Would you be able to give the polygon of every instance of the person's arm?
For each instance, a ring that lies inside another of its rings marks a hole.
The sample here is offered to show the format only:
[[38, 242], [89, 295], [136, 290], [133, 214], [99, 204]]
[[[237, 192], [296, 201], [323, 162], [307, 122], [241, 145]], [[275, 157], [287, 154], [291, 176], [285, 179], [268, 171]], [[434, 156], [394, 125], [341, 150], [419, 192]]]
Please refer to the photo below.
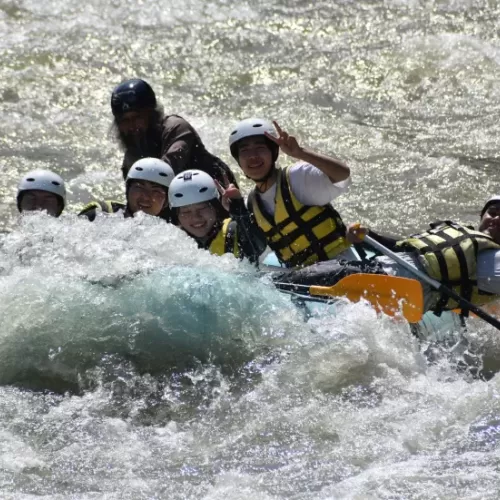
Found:
[[377, 254], [379, 253], [373, 250], [368, 244], [364, 244], [363, 239], [365, 235], [369, 234], [372, 238], [392, 251], [405, 251], [396, 246], [396, 243], [402, 239], [392, 236], [379, 234], [368, 228], [357, 223], [349, 225], [347, 228], [346, 237], [349, 243], [356, 245], [361, 244]]
[[227, 187], [223, 187], [221, 183], [216, 180], [214, 181], [221, 196], [221, 205], [228, 211], [231, 218], [237, 225], [237, 240], [241, 258], [247, 258], [252, 262], [258, 262], [258, 258], [264, 251], [267, 245], [267, 241], [265, 235], [253, 220], [253, 216], [247, 208], [240, 191], [234, 184], [229, 184], [226, 176], [224, 179]]
[[213, 174], [209, 174], [221, 184], [227, 187], [232, 184], [237, 188], [239, 188], [236, 178], [233, 172], [228, 165], [221, 160], [217, 157], [213, 155], [209, 154], [210, 157], [213, 158], [213, 163], [211, 163], [213, 172]]
[[266, 137], [276, 143], [284, 153], [294, 158], [311, 164], [323, 172], [330, 180], [333, 184], [344, 181], [350, 177], [350, 171], [349, 167], [339, 160], [320, 153], [314, 152], [308, 148], [302, 147], [298, 144], [297, 139], [281, 129], [277, 122], [272, 121], [278, 133], [278, 138], [266, 132]]
[[347, 191], [350, 185], [350, 177], [343, 181], [336, 183], [329, 182], [329, 178], [320, 170], [313, 165], [308, 163], [300, 162], [288, 168], [288, 173], [291, 189], [296, 198], [304, 205], [315, 206], [321, 206], [329, 204], [335, 199]]
[[82, 209], [78, 215], [79, 216], [87, 217], [89, 221], [93, 222], [99, 212], [108, 214], [112, 213], [116, 213], [120, 211], [126, 209], [126, 204], [116, 201], [106, 200], [108, 201], [94, 201], [89, 203]]
[[203, 148], [200, 138], [192, 126], [187, 121], [180, 117], [173, 116], [165, 120], [162, 132], [162, 142], [161, 159], [170, 164], [176, 174], [188, 169], [192, 167], [191, 162], [194, 149], [198, 147]]
[[[369, 233], [372, 238], [386, 247], [393, 251], [398, 251], [398, 249], [395, 244], [403, 238], [398, 238], [384, 234], [379, 234], [370, 229]], [[369, 245], [366, 245], [367, 248], [370, 248]], [[370, 250], [374, 251], [373, 249]]]
[[231, 199], [229, 205], [229, 211], [231, 219], [237, 223], [237, 240], [241, 258], [247, 258], [252, 262], [258, 262], [259, 257], [265, 250], [267, 246], [267, 241], [265, 235], [253, 220], [252, 214], [248, 210], [242, 197], [235, 199]]

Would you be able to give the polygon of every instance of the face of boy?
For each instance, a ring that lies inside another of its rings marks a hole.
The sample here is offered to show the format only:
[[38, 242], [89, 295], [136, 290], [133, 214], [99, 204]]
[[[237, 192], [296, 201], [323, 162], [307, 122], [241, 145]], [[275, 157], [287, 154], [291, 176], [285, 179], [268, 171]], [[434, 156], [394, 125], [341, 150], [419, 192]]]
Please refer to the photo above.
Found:
[[59, 215], [60, 207], [60, 202], [58, 198], [55, 194], [40, 190], [30, 190], [23, 193], [20, 202], [20, 208], [21, 212], [30, 211], [45, 211], [50, 215], [56, 217]]
[[133, 214], [140, 211], [153, 216], [158, 216], [163, 209], [167, 200], [167, 196], [165, 188], [158, 184], [142, 180], [134, 180], [130, 182], [130, 186], [128, 190], [127, 200], [130, 211]]
[[269, 147], [265, 138], [261, 136], [245, 138], [238, 145], [238, 162], [240, 167], [246, 176], [252, 180], [257, 182], [261, 179], [265, 179], [273, 164], [273, 158], [271, 149]]

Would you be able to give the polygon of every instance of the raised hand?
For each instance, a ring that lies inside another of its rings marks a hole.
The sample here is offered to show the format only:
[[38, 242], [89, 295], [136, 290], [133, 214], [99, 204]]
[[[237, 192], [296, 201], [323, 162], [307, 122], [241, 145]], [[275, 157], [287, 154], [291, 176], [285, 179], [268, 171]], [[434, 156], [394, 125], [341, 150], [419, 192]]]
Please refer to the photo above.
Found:
[[265, 132], [266, 137], [276, 143], [284, 153], [290, 156], [295, 158], [299, 158], [300, 154], [302, 153], [302, 149], [299, 145], [295, 137], [290, 135], [281, 128], [276, 121], [272, 122], [278, 133], [278, 137]]
[[349, 243], [354, 244], [358, 243], [362, 243], [364, 237], [369, 232], [368, 228], [364, 227], [359, 223], [354, 223], [347, 226], [346, 238]]
[[224, 182], [226, 187], [223, 187], [216, 179], [214, 181], [219, 192], [221, 196], [221, 203], [225, 210], [229, 211], [230, 200], [235, 199], [241, 199], [242, 197], [240, 190], [233, 184], [230, 183], [225, 173], [224, 176]]

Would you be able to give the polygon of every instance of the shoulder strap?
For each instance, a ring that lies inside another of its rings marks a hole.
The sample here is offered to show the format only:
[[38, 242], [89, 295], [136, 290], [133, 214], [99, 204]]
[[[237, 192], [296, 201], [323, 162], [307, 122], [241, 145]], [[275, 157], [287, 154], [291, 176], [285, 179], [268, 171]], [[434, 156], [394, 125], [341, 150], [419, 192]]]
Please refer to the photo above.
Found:
[[247, 197], [247, 203], [246, 201], [247, 208], [251, 213], [255, 212], [253, 210], [256, 196], [255, 189], [254, 187], [249, 193]]
[[[257, 208], [261, 215], [266, 221], [272, 227], [276, 225], [275, 219], [265, 208], [257, 193], [254, 187], [247, 197], [247, 209], [255, 216], [256, 210]], [[276, 227], [269, 232], [267, 236], [270, 238], [276, 233]]]

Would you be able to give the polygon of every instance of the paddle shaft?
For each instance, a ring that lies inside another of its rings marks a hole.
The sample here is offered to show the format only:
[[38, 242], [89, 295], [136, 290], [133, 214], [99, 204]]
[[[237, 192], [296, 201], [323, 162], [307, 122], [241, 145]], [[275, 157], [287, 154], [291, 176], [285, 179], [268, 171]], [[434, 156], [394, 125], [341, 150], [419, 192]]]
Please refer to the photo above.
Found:
[[421, 271], [389, 249], [372, 238], [367, 235], [363, 239], [371, 246], [396, 262], [407, 270], [439, 292], [450, 297], [458, 303], [461, 308], [469, 310], [488, 323], [500, 330], [500, 321], [472, 303], [459, 295], [454, 291]]

